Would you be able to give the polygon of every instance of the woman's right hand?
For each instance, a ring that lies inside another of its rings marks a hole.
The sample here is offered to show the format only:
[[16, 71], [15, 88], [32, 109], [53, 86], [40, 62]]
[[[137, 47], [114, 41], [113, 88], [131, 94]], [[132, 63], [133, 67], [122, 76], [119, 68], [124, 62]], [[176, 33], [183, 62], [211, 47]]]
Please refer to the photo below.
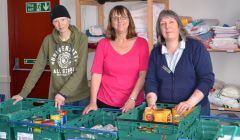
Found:
[[90, 103], [90, 104], [86, 106], [82, 114], [84, 115], [88, 114], [91, 110], [97, 110], [98, 108], [96, 103]]
[[156, 105], [157, 97], [156, 93], [152, 92], [151, 92], [147, 94], [146, 99], [148, 107], [150, 107], [154, 109], [158, 108], [157, 107]]
[[19, 95], [15, 95], [11, 98], [15, 100], [13, 103], [14, 106], [15, 104], [23, 99], [23, 97]]

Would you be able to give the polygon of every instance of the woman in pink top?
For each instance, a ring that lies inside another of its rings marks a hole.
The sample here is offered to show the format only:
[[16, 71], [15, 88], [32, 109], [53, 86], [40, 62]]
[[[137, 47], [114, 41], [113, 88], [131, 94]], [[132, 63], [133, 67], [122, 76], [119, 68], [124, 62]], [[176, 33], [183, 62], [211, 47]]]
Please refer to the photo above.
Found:
[[83, 114], [87, 114], [90, 110], [97, 110], [97, 108], [120, 108], [124, 112], [128, 112], [136, 106], [141, 104], [144, 99], [143, 87], [148, 64], [149, 54], [148, 44], [146, 40], [137, 36], [134, 23], [129, 11], [126, 7], [120, 5], [114, 7], [110, 12], [108, 21], [108, 25], [107, 29], [106, 38], [99, 41], [91, 71], [92, 71], [91, 88], [91, 96], [89, 105], [84, 109]]

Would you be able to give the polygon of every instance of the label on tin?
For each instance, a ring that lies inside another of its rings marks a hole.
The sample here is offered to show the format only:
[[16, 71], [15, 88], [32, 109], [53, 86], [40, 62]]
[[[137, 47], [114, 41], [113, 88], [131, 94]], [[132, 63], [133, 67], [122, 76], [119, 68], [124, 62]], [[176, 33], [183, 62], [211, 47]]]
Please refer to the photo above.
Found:
[[61, 121], [61, 125], [64, 125], [67, 121], [67, 111], [62, 111], [61, 113], [60, 111]]
[[143, 120], [148, 121], [153, 121], [154, 119], [153, 113], [154, 111], [152, 108], [148, 107], [146, 107], [143, 114]]
[[54, 115], [50, 115], [50, 119], [54, 120], [54, 125], [60, 125], [61, 123], [61, 118], [60, 114], [56, 114]]
[[34, 140], [33, 137], [33, 133], [26, 133], [18, 132], [17, 135], [17, 140]]

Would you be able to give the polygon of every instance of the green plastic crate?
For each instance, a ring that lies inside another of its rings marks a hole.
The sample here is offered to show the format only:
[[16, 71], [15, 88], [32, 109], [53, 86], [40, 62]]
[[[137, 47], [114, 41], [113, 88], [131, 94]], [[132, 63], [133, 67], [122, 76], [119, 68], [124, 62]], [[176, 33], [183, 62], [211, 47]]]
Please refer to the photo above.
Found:
[[[41, 140], [45, 139], [50, 140], [62, 140], [63, 138], [61, 131], [61, 126], [52, 125], [36, 124], [30, 122], [26, 122], [26, 119], [32, 120], [31, 119], [32, 117], [29, 118], [25, 118], [25, 122], [21, 119], [16, 120], [13, 122], [13, 126], [15, 139], [22, 139], [27, 138], [30, 140], [32, 139], [37, 140]], [[60, 108], [64, 111], [67, 111], [67, 121], [71, 121], [71, 120], [81, 116], [82, 112], [84, 108], [83, 107], [71, 106], [62, 106], [62, 108]], [[47, 108], [41, 108], [40, 110], [34, 111], [32, 112], [32, 116], [36, 116], [40, 118], [46, 119], [50, 119], [49, 118], [51, 114], [56, 114], [57, 110], [58, 109], [54, 107], [51, 107]], [[35, 132], [32, 130], [36, 129], [36, 128], [41, 130], [41, 132]]]
[[29, 110], [36, 108], [43, 107], [53, 106], [55, 101], [46, 99], [30, 98], [24, 98], [24, 99], [18, 102], [14, 105], [13, 104], [14, 100], [12, 99], [8, 100], [4, 102], [0, 103], [0, 121], [5, 121], [14, 120], [18, 118], [19, 118], [19, 114], [23, 115], [28, 114]]
[[29, 116], [31, 111], [36, 108], [44, 107], [53, 106], [54, 103], [53, 100], [44, 99], [30, 98], [24, 98], [24, 99], [18, 102], [17, 104], [13, 105], [13, 101], [15, 101], [11, 99], [4, 102], [0, 103], [0, 139], [3, 139], [12, 140], [14, 136], [13, 135], [13, 130], [11, 126], [11, 121], [21, 118], [24, 119], [24, 118]]
[[225, 138], [226, 140], [226, 138], [230, 140], [240, 139], [240, 127], [236, 126], [224, 126], [220, 128], [217, 133], [215, 137], [213, 138], [216, 139]]
[[[153, 122], [143, 121], [142, 118], [146, 104], [147, 103], [143, 103], [143, 104], [137, 107], [131, 111], [127, 113], [122, 114], [121, 116], [117, 117], [117, 123], [119, 139], [122, 140], [144, 140], [148, 139], [155, 140], [174, 140], [183, 137], [187, 137], [186, 133], [188, 132], [191, 126], [199, 116], [200, 112], [200, 107], [198, 106], [193, 109], [193, 111], [181, 120], [178, 125], [170, 123], [163, 123]], [[172, 108], [176, 106], [175, 104], [165, 104], [159, 103], [157, 104], [158, 108]]]
[[90, 128], [92, 127], [99, 124], [104, 125], [111, 124], [115, 126], [115, 121], [116, 117], [122, 114], [120, 110], [112, 109], [101, 109], [99, 110], [90, 112], [89, 114], [78, 118], [71, 121], [66, 124], [62, 127], [62, 131], [64, 134], [64, 136], [65, 140], [78, 140], [82, 139], [86, 140], [90, 139], [105, 140], [116, 140], [118, 139], [117, 132], [113, 131], [102, 130], [92, 129]]
[[216, 135], [221, 127], [223, 126], [240, 125], [240, 119], [226, 118], [222, 117], [210, 116], [203, 116], [195, 123], [194, 124], [191, 128], [188, 134], [188, 138], [189, 138], [192, 140], [215, 140]]

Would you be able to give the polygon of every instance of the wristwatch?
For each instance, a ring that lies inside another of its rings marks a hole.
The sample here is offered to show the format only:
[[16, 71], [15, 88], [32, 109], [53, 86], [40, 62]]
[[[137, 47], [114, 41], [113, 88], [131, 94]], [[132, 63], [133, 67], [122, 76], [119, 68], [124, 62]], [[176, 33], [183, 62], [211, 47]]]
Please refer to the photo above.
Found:
[[133, 97], [129, 97], [130, 100], [136, 101], [137, 100]]

